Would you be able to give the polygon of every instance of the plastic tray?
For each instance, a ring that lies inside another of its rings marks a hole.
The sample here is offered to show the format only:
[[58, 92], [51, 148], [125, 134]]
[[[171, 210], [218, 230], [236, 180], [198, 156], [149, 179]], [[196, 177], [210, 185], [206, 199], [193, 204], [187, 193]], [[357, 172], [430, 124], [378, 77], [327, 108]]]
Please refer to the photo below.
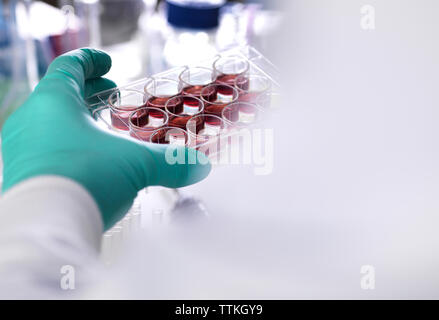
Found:
[[97, 93], [91, 96], [86, 99], [88, 107], [94, 118], [102, 128], [117, 132], [123, 135], [128, 135], [128, 131], [122, 131], [112, 128], [110, 117], [110, 112], [108, 104], [108, 98], [113, 92], [122, 89], [132, 89], [144, 92], [144, 87], [147, 81], [152, 78], [165, 78], [177, 80], [182, 71], [187, 67], [196, 66], [200, 66], [211, 67], [215, 60], [220, 57], [237, 56], [245, 59], [249, 62], [250, 68], [250, 73], [263, 75], [270, 79], [272, 83], [273, 96], [279, 91], [279, 71], [271, 62], [255, 49], [250, 46], [244, 46], [231, 49], [220, 53], [212, 59], [202, 61], [198, 63], [180, 67], [173, 68], [146, 78], [141, 79], [125, 85]]

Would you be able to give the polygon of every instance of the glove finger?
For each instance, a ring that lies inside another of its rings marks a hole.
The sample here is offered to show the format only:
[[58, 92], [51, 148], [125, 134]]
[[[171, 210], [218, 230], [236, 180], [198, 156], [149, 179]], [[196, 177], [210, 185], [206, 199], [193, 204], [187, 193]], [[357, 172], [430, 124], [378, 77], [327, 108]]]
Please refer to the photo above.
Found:
[[105, 91], [117, 87], [116, 83], [109, 79], [100, 77], [100, 78], [86, 80], [85, 85], [85, 93], [83, 97], [88, 98], [102, 91]]
[[51, 64], [48, 69], [46, 76], [59, 70], [62, 70], [66, 67], [72, 68], [80, 73], [79, 77], [75, 80], [79, 82], [100, 77], [106, 74], [111, 69], [111, 57], [104, 52], [96, 49], [86, 48], [73, 50], [56, 58]]
[[211, 170], [211, 165], [209, 159], [201, 152], [194, 149], [169, 145], [141, 144], [136, 151], [129, 155], [136, 168], [140, 169], [143, 178], [137, 187], [140, 189], [149, 186], [158, 185], [171, 188], [177, 188], [187, 186], [198, 182], [207, 177]]
[[111, 57], [102, 51], [87, 48], [72, 51], [56, 58], [50, 65], [46, 74], [34, 90], [40, 94], [53, 94], [57, 92], [64, 94], [69, 93], [74, 95], [79, 93], [79, 96], [83, 98], [85, 93], [85, 84], [86, 80], [98, 78], [107, 73], [111, 67]]
[[106, 91], [117, 87], [116, 83], [109, 79], [105, 78], [98, 78], [86, 80], [85, 85], [85, 92], [84, 96], [86, 100], [89, 105], [95, 105], [107, 100], [109, 95], [112, 91], [109, 93], [100, 95], [100, 97], [94, 95], [97, 93]]

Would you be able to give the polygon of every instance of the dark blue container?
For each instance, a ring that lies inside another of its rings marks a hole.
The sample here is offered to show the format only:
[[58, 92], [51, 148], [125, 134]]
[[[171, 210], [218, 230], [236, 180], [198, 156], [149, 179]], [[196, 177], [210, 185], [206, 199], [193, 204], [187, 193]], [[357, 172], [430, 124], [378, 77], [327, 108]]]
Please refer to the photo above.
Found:
[[166, 0], [167, 10], [167, 19], [168, 23], [175, 27], [194, 29], [210, 29], [218, 27], [219, 23], [220, 9], [225, 3], [225, 1], [219, 0], [204, 1], [178, 0]]

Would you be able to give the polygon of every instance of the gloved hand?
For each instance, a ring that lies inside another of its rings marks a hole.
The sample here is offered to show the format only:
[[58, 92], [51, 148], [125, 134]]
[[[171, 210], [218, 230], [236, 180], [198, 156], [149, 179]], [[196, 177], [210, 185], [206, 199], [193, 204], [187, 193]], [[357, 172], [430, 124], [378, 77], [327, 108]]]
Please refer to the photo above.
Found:
[[103, 52], [91, 49], [79, 49], [58, 57], [50, 66], [47, 72], [27, 101], [8, 118], [2, 130], [2, 149], [4, 164], [4, 173], [3, 192], [22, 181], [32, 177], [44, 175], [56, 175], [70, 178], [85, 187], [95, 199], [101, 212], [105, 229], [109, 228], [121, 218], [129, 208], [138, 191], [147, 186], [158, 185], [175, 188], [192, 184], [206, 177], [210, 171], [210, 165], [204, 156], [191, 149], [185, 149], [186, 156], [198, 157], [198, 164], [168, 164], [165, 158], [166, 146], [141, 143], [129, 138], [124, 138], [101, 130], [97, 126], [85, 104], [84, 97], [113, 86], [113, 82], [100, 77], [109, 71], [111, 64], [111, 58]]

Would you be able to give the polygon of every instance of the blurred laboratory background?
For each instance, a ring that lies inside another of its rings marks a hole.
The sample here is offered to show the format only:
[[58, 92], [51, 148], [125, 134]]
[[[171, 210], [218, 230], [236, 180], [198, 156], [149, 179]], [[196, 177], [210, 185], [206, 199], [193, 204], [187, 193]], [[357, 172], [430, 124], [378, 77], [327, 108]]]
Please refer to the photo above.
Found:
[[282, 14], [277, 0], [244, 0], [236, 1], [214, 0], [62, 0], [32, 1], [28, 0], [1, 0], [0, 5], [0, 128], [8, 115], [23, 102], [44, 73], [51, 61], [57, 56], [73, 49], [86, 46], [103, 49], [110, 54], [113, 60], [113, 67], [107, 77], [122, 85], [176, 66], [180, 66], [211, 58], [219, 52], [235, 46], [248, 44], [269, 55], [272, 39], [281, 22]]

